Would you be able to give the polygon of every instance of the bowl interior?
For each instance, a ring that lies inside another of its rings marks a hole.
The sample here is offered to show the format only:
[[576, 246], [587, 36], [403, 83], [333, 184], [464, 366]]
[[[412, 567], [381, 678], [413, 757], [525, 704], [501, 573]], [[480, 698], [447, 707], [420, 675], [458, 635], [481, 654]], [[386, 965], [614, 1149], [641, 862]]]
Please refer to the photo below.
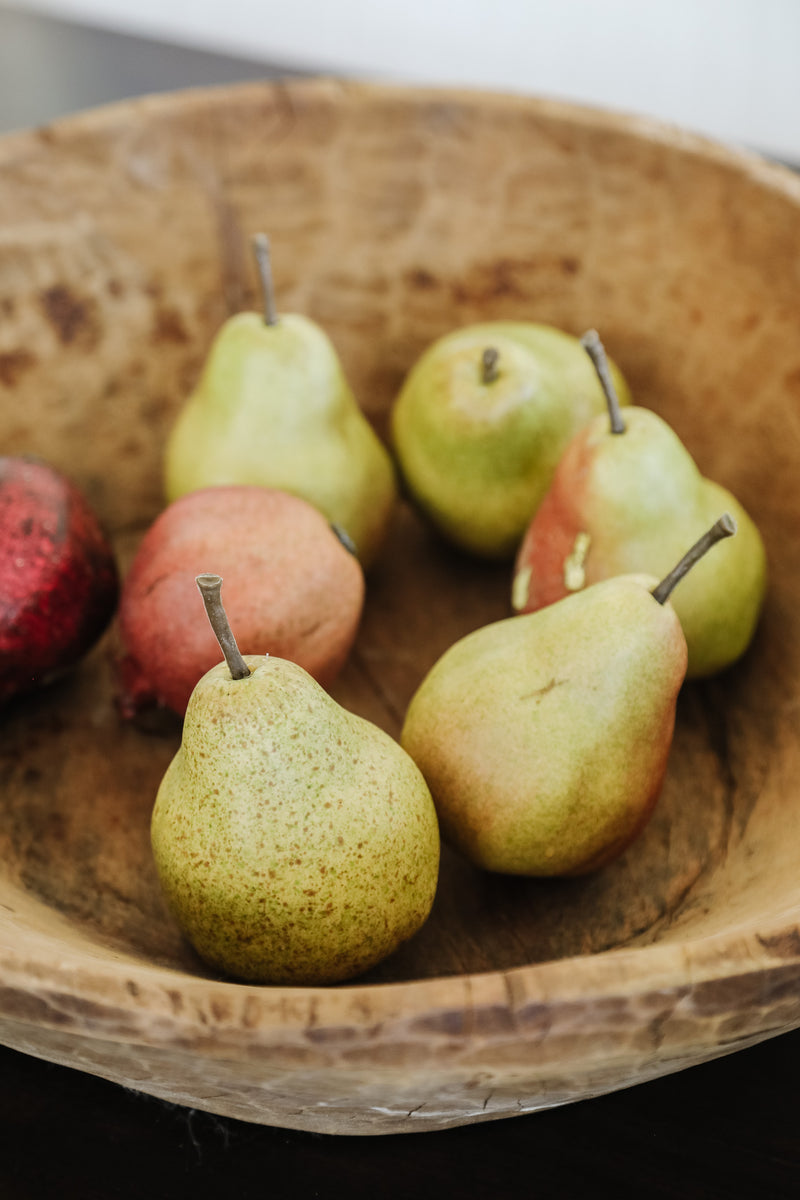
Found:
[[[753, 918], [769, 922], [794, 904], [799, 853], [788, 834], [800, 818], [795, 737], [800, 650], [794, 597], [800, 572], [797, 412], [800, 390], [795, 250], [800, 232], [800, 186], [787, 172], [648, 124], [541, 101], [320, 83], [241, 87], [121, 105], [2, 142], [0, 213], [0, 434], [4, 453], [39, 453], [79, 481], [114, 534], [123, 568], [162, 503], [160, 472], [163, 439], [195, 378], [213, 333], [228, 313], [257, 304], [247, 240], [259, 228], [271, 234], [279, 306], [311, 315], [329, 329], [361, 404], [384, 437], [389, 409], [406, 370], [432, 338], [471, 320], [516, 317], [548, 322], [575, 333], [597, 326], [640, 401], [671, 421], [703, 471], [735, 491], [762, 529], [770, 561], [770, 595], [756, 639], [744, 660], [722, 677], [683, 688], [666, 785], [651, 824], [621, 859], [584, 880], [540, 881], [489, 877], [445, 849], [439, 893], [431, 919], [414, 940], [365, 978], [364, 983], [486, 971], [715, 932]], [[164, 908], [149, 850], [149, 816], [160, 778], [180, 740], [177, 720], [149, 730], [121, 723], [113, 702], [114, 630], [79, 669], [46, 692], [10, 707], [0, 725], [3, 821], [0, 836], [0, 899], [8, 911], [37, 900], [40, 922], [68, 935], [88, 953], [206, 975]], [[443, 545], [404, 502], [370, 581], [359, 642], [333, 693], [341, 702], [397, 735], [408, 700], [428, 667], [461, 634], [510, 613], [510, 567], [481, 564]]]

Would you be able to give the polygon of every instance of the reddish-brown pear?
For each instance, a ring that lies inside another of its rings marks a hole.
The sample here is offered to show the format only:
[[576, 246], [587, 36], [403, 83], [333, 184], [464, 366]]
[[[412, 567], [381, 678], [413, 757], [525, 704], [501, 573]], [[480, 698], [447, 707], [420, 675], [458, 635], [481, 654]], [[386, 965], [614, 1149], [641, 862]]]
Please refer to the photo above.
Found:
[[122, 589], [118, 627], [124, 652], [119, 663], [120, 704], [126, 716], [158, 703], [182, 715], [196, 682], [220, 660], [219, 645], [197, 600], [196, 576], [214, 564], [224, 576], [228, 611], [244, 653], [272, 653], [298, 663], [325, 687], [330, 686], [347, 658], [357, 631], [364, 600], [364, 575], [358, 561], [323, 515], [302, 499], [274, 489], [243, 485], [199, 490], [178, 499], [161, 513], [143, 538]]

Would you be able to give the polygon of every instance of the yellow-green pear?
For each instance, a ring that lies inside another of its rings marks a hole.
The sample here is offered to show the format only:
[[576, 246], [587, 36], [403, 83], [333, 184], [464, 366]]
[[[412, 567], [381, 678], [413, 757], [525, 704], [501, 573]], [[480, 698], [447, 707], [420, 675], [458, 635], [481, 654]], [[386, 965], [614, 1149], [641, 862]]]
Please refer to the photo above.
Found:
[[219, 576], [197, 578], [226, 659], [199, 680], [186, 711], [182, 743], [159, 787], [151, 822], [152, 847], [162, 887], [171, 910], [199, 955], [215, 969], [242, 980], [299, 985], [326, 984], [348, 979], [380, 961], [418, 930], [429, 914], [437, 884], [439, 857], [438, 825], [430, 793], [418, 768], [395, 740], [371, 723], [343, 709], [299, 666], [277, 657], [240, 655], [221, 606]]
[[668, 597], [683, 575], [716, 541], [735, 532], [735, 522], [725, 513], [661, 582], [648, 575], [625, 575], [601, 582], [536, 612], [502, 620], [476, 630], [451, 646], [432, 668], [411, 700], [400, 741], [422, 770], [434, 797], [443, 836], [478, 866], [494, 872], [538, 876], [577, 875], [605, 865], [629, 845], [648, 821], [661, 789], [673, 737], [676, 701], [686, 671], [687, 649], [680, 623]]
[[688, 644], [688, 677], [709, 676], [738, 660], [752, 640], [763, 604], [767, 582], [766, 552], [757, 526], [741, 504], [726, 488], [703, 476], [679, 437], [657, 413], [639, 406], [620, 409], [600, 338], [592, 329], [582, 339], [606, 392], [607, 412], [592, 419], [568, 444], [550, 487], [525, 534], [517, 554], [511, 600], [517, 612], [531, 612], [601, 580], [635, 571], [663, 575], [685, 546], [696, 539], [720, 511], [727, 510], [737, 523], [737, 536], [722, 552], [699, 563], [676, 593], [673, 602]]
[[301, 314], [277, 314], [273, 300], [268, 245], [262, 234], [253, 240], [265, 298], [265, 313], [241, 312], [228, 319], [215, 337], [197, 385], [182, 408], [166, 442], [164, 468], [165, 490], [169, 502], [190, 491], [217, 485], [256, 484], [287, 491], [308, 501], [349, 534], [363, 567], [371, 564], [384, 538], [396, 496], [396, 480], [391, 456], [357, 403], [330, 338], [316, 322]]
[[[577, 338], [551, 326], [523, 321], [494, 321], [464, 327], [436, 340], [411, 368], [390, 414], [392, 441], [403, 479], [413, 500], [447, 539], [471, 553], [496, 560], [512, 557], [535, 510], [545, 494], [562, 453], [572, 436], [596, 413], [606, 410], [602, 388]], [[629, 390], [618, 368], [612, 364], [616, 385], [624, 403], [629, 399]]]

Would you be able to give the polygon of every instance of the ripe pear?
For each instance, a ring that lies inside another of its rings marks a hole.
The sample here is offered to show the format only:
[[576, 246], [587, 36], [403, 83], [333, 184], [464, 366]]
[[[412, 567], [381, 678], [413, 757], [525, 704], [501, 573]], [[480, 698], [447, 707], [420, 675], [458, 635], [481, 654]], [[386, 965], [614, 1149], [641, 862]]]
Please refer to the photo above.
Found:
[[214, 968], [244, 981], [316, 986], [348, 979], [382, 960], [420, 928], [430, 912], [437, 884], [439, 857], [438, 825], [430, 793], [419, 770], [396, 742], [373, 724], [341, 708], [300, 666], [276, 657], [240, 655], [220, 602], [220, 576], [197, 578], [226, 658], [197, 683], [186, 713], [182, 743], [159, 788], [151, 820], [152, 847], [162, 886], [171, 911], [200, 956]]
[[197, 600], [195, 577], [211, 561], [226, 571], [228, 604], [244, 650], [256, 652], [268, 644], [279, 655], [298, 663], [326, 688], [332, 684], [346, 660], [356, 636], [364, 603], [365, 585], [362, 567], [321, 513], [301, 498], [274, 489], [240, 485], [197, 490], [180, 498], [165, 508], [144, 534], [122, 586], [118, 626], [122, 653], [117, 664], [119, 706], [124, 716], [132, 717], [160, 705], [182, 716], [196, 682], [219, 660], [219, 645]]
[[733, 533], [736, 527], [727, 513], [699, 540], [660, 584], [651, 575], [622, 575], [591, 586], [537, 612], [501, 620], [472, 632], [449, 648], [429, 672], [410, 702], [400, 740], [422, 771], [434, 797], [443, 836], [478, 866], [491, 871], [534, 876], [578, 875], [599, 868], [624, 850], [647, 823], [661, 789], [673, 737], [676, 701], [686, 671], [687, 649], [681, 625], [668, 597], [683, 575], [716, 541]]
[[351, 537], [363, 567], [371, 564], [386, 533], [396, 496], [396, 482], [392, 459], [356, 401], [331, 340], [318, 324], [305, 315], [275, 313], [267, 243], [262, 234], [254, 241], [265, 298], [265, 313], [241, 312], [226, 320], [213, 342], [200, 378], [182, 409], [166, 442], [164, 470], [166, 496], [169, 502], [194, 489], [227, 484], [256, 484], [287, 491], [306, 499]]
[[[548, 486], [563, 451], [573, 434], [605, 406], [603, 391], [577, 339], [551, 326], [521, 321], [498, 321], [472, 325], [450, 333], [431, 344], [409, 373], [391, 411], [392, 441], [403, 479], [413, 500], [447, 539], [471, 553], [493, 559], [511, 559]], [[620, 395], [627, 401], [629, 390], [618, 368], [611, 365]]]
[[708, 676], [730, 665], [744, 653], [754, 634], [766, 591], [767, 570], [765, 549], [758, 528], [738, 500], [726, 489], [703, 475], [673, 429], [654, 412], [638, 406], [620, 410], [599, 336], [592, 330], [583, 339], [606, 393], [607, 411], [591, 420], [569, 443], [548, 492], [532, 520], [516, 556], [511, 603], [517, 612], [531, 612], [585, 586], [637, 570], [661, 576], [688, 543], [696, 539], [720, 510], [728, 510], [737, 522], [738, 534], [718, 555], [697, 565], [673, 599], [688, 645], [688, 677]]

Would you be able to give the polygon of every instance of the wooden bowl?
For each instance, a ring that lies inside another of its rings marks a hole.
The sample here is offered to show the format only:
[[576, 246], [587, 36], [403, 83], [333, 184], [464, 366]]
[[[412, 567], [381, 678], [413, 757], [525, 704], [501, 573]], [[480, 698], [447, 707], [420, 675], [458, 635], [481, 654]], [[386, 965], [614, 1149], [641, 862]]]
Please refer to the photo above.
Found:
[[[800, 273], [800, 181], [783, 169], [650, 122], [533, 99], [310, 81], [237, 87], [132, 101], [0, 141], [0, 428], [3, 453], [37, 453], [73, 475], [115, 534], [122, 564], [161, 505], [160, 458], [163, 438], [195, 378], [213, 333], [229, 312], [257, 303], [247, 239], [259, 228], [271, 233], [280, 307], [310, 313], [329, 329], [364, 408], [381, 432], [404, 372], [435, 335], [480, 318], [521, 316], [579, 332], [596, 325], [640, 400], [671, 421], [705, 472], [734, 490], [761, 525], [772, 575], [764, 619], [746, 659], [719, 679], [684, 687], [666, 787], [650, 826], [623, 858], [589, 878], [551, 882], [489, 877], [446, 851], [432, 919], [414, 940], [369, 976], [337, 989], [252, 987], [213, 977], [193, 956], [164, 908], [149, 850], [149, 816], [160, 777], [178, 744], [178, 726], [151, 733], [121, 722], [113, 705], [109, 636], [81, 668], [43, 694], [7, 709], [0, 725], [3, 818], [0, 876], [0, 1040], [11, 1047], [192, 1107], [262, 1123], [342, 1134], [422, 1130], [515, 1115], [620, 1088], [737, 1049], [800, 1024], [800, 537]], [[405, 505], [371, 578], [362, 635], [334, 694], [396, 735], [407, 703], [422, 674], [458, 635], [509, 612], [510, 568], [481, 565], [444, 547]]]

